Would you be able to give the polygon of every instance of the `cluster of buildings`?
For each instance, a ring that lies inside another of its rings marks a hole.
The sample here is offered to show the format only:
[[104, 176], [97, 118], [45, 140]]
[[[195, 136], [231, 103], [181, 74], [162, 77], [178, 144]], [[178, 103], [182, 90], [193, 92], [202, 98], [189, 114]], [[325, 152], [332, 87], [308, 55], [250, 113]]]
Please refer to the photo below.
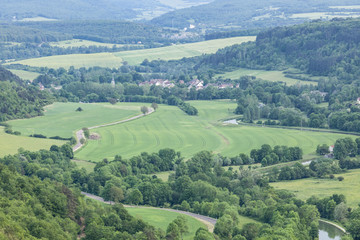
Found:
[[[211, 83], [204, 85], [204, 81], [198, 79], [194, 79], [189, 82], [186, 83], [182, 80], [179, 81], [180, 84], [186, 84], [188, 89], [190, 90], [190, 89], [194, 88], [197, 90], [201, 90], [206, 88], [210, 86], [220, 89], [239, 87], [239, 85], [234, 86], [234, 84], [230, 83], [221, 83], [215, 84], [217, 83]], [[139, 86], [143, 86], [147, 85], [151, 86], [155, 85], [156, 86], [160, 86], [166, 88], [171, 88], [175, 86], [176, 85], [168, 80], [160, 79], [152, 79], [152, 80], [140, 83], [139, 82]]]
[[145, 82], [139, 83], [139, 86], [144, 86], [148, 85], [151, 86], [155, 85], [156, 86], [160, 86], [166, 88], [171, 88], [175, 86], [176, 85], [168, 80], [160, 79], [152, 79], [152, 80]]

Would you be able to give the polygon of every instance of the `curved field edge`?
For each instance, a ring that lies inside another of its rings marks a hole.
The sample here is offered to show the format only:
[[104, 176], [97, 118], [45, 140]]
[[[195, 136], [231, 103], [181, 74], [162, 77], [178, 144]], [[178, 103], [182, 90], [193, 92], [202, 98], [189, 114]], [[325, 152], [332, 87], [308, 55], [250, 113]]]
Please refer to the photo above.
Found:
[[75, 155], [79, 159], [83, 159], [95, 161], [100, 161], [105, 158], [112, 159], [116, 155], [120, 155], [125, 158], [128, 158], [139, 154], [142, 152], [155, 152], [164, 148], [171, 148], [181, 152], [184, 157], [187, 158], [202, 150], [207, 150], [227, 156], [234, 156], [240, 153], [250, 153], [251, 149], [257, 148], [266, 143], [272, 146], [276, 145], [297, 146], [302, 148], [305, 155], [314, 153], [318, 144], [334, 144], [338, 138], [350, 137], [355, 138], [355, 136], [335, 133], [312, 132], [287, 129], [279, 129], [248, 126], [226, 126], [217, 120], [234, 116], [232, 112], [236, 108], [236, 103], [231, 101], [193, 101], [190, 103], [199, 110], [199, 116], [188, 116], [176, 107], [163, 105], [159, 105], [159, 109], [154, 113], [146, 118], [114, 126], [97, 129], [94, 131], [102, 136], [100, 140], [91, 141], [80, 151]]
[[187, 240], [193, 239], [198, 228], [202, 227], [207, 229], [207, 226], [203, 223], [193, 217], [178, 213], [174, 212], [170, 212], [165, 210], [148, 208], [126, 207], [126, 210], [132, 215], [147, 222], [153, 226], [161, 229], [166, 232], [167, 226], [171, 222], [179, 216], [184, 216], [187, 221], [187, 224], [189, 228], [189, 233], [184, 234], [183, 239], [189, 239]]
[[[42, 134], [48, 137], [57, 136], [65, 137], [69, 138], [73, 135], [75, 131], [84, 127], [89, 127], [97, 125], [110, 123], [129, 118], [140, 114], [140, 107], [145, 104], [119, 103], [113, 106], [109, 103], [60, 103], [58, 102], [45, 107], [45, 111], [44, 116], [37, 117], [29, 119], [24, 119], [9, 121], [9, 123], [14, 131], [18, 131], [22, 133], [22, 135], [28, 135], [36, 133], [38, 134]], [[80, 107], [84, 110], [80, 112], [75, 110]]]
[[62, 145], [66, 142], [65, 141], [46, 139], [26, 137], [22, 136], [18, 136], [7, 134], [4, 131], [4, 127], [0, 127], [0, 157], [4, 157], [4, 156], [18, 153], [18, 149], [22, 148], [21, 149], [33, 151], [37, 151], [41, 149], [45, 149], [48, 150], [53, 145], [58, 145], [58, 146]]
[[255, 41], [256, 36], [248, 36], [244, 37], [236, 37], [232, 38], [211, 40], [202, 42], [184, 44], [158, 48], [141, 50], [125, 51], [113, 53], [103, 52], [105, 53], [85, 54], [80, 54], [62, 55], [29, 59], [8, 63], [11, 64], [19, 64], [40, 67], [59, 68], [61, 67], [68, 68], [73, 65], [75, 68], [99, 66], [100, 67], [117, 67], [122, 66], [123, 62], [125, 61], [132, 65], [140, 64], [145, 59], [152, 60], [156, 60], [160, 59], [165, 60], [173, 60], [180, 59], [184, 57], [192, 57], [204, 54], [215, 53], [218, 49], [237, 44], [250, 41]]

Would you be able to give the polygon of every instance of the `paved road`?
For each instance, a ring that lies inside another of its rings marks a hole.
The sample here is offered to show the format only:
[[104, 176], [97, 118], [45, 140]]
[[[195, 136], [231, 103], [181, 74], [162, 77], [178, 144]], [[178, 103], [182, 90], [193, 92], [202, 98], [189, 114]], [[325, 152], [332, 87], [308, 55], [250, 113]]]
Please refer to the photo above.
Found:
[[[159, 208], [142, 206], [124, 205], [124, 207], [129, 208], [144, 208], [160, 210], [174, 212], [187, 215], [193, 217], [202, 222], [207, 226], [209, 231], [212, 232], [213, 232], [217, 219], [189, 212], [179, 210], [164, 208]], [[84, 192], [80, 192], [84, 195], [94, 200], [100, 201], [106, 204], [114, 204], [114, 202], [110, 201], [104, 201], [104, 199], [98, 196]]]
[[[89, 130], [98, 128], [103, 127], [110, 126], [126, 122], [134, 120], [150, 114], [154, 112], [154, 109], [152, 108], [147, 108], [150, 110], [145, 114], [141, 114], [127, 119], [111, 123], [100, 125], [89, 127], [88, 128]], [[82, 129], [76, 132], [76, 139], [77, 143], [76, 144], [73, 148], [73, 152], [74, 152], [80, 149], [83, 145], [80, 141], [83, 137], [85, 139], [84, 133]]]
[[342, 231], [342, 232], [347, 233], [346, 231], [347, 230], [342, 227], [332, 222], [327, 221], [322, 219], [320, 219], [319, 222], [323, 222], [331, 225], [337, 228]]

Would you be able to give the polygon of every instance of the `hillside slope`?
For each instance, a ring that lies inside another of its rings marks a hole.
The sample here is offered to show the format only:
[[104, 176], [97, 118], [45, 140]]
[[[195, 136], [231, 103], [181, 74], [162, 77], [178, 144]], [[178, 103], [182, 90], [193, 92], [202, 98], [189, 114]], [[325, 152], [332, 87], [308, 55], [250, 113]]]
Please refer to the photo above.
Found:
[[134, 1], [122, 0], [101, 0], [97, 1], [93, 0], [67, 0], [57, 1], [35, 0], [20, 0], [16, 1], [6, 0], [1, 3], [2, 6], [0, 10], [0, 19], [5, 20], [19, 20], [37, 17], [42, 17], [52, 19], [91, 19], [95, 20], [104, 19], [109, 19], [113, 20], [118, 19], [148, 19], [157, 16], [175, 9], [197, 5], [210, 1], [191, 0], [183, 1], [181, 0], [174, 3], [172, 1], [164, 0], [138, 0]]
[[0, 68], [0, 90], [1, 88], [0, 97], [0, 122], [18, 118], [32, 117], [42, 115], [42, 107], [48, 104], [52, 103], [53, 99], [49, 93], [44, 91], [40, 91], [37, 87], [32, 86], [23, 84], [20, 79], [9, 71], [1, 67]]
[[[241, 29], [262, 28], [285, 25], [302, 22], [307, 18], [295, 18], [291, 15], [298, 13], [331, 12], [345, 11], [343, 9], [329, 8], [329, 6], [335, 6], [340, 5], [338, 1], [332, 0], [328, 1], [322, 0], [317, 1], [303, 0], [296, 0], [292, 1], [284, 0], [259, 0], [255, 1], [243, 0], [217, 0], [209, 4], [170, 12], [154, 19], [151, 22], [162, 26], [171, 27], [171, 26], [184, 28], [192, 24], [196, 27], [201, 28], [225, 28], [232, 27]], [[341, 1], [341, 5], [358, 4], [358, 1], [352, 0]], [[358, 10], [351, 9], [351, 12]]]

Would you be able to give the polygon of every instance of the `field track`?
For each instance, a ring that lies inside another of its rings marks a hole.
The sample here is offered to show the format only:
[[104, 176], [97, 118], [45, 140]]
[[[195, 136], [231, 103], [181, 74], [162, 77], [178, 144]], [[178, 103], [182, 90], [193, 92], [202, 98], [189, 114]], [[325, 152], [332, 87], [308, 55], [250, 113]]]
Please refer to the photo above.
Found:
[[[154, 112], [154, 109], [150, 108], [148, 108], [149, 110], [150, 111], [145, 114], [141, 114], [127, 119], [111, 123], [101, 125], [93, 126], [88, 128], [89, 130], [94, 129], [96, 129], [102, 127], [117, 125], [118, 124], [123, 123], [134, 120], [139, 118], [150, 114]], [[76, 132], [76, 139], [77, 143], [76, 144], [73, 148], [73, 152], [77, 151], [78, 150], [85, 145], [83, 144], [81, 144], [80, 140], [85, 138], [83, 130], [81, 129]]]

